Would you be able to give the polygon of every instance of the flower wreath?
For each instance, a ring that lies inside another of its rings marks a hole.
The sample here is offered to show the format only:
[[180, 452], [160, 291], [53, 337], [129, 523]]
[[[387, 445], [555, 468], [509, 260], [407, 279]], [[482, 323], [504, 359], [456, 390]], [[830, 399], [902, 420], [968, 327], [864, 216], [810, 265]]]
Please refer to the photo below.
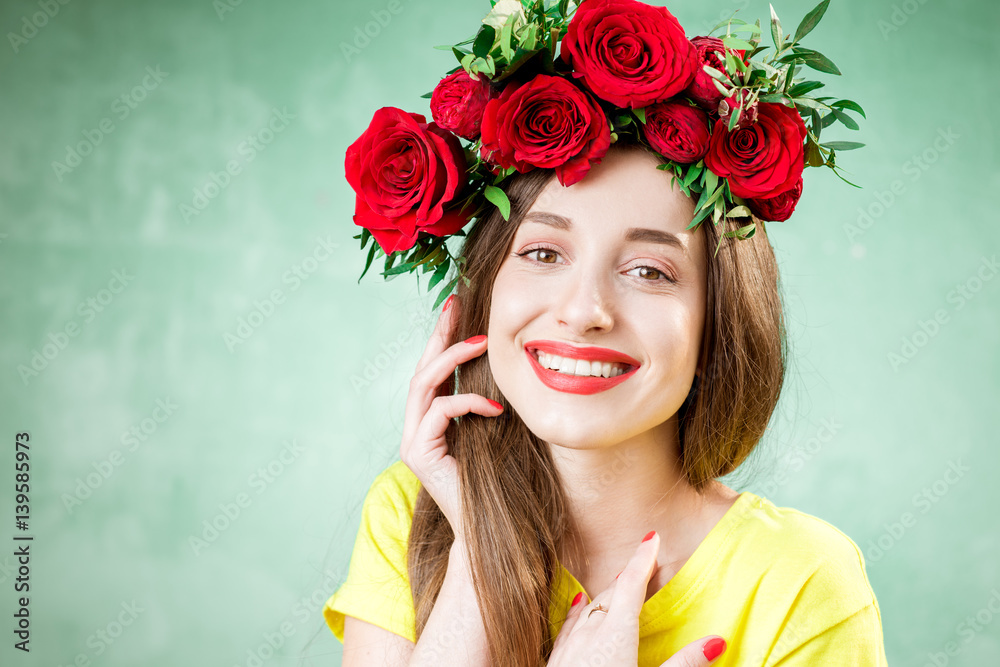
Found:
[[[819, 23], [830, 1], [823, 0], [802, 19], [793, 36], [785, 34], [771, 6], [771, 47], [761, 45], [760, 19], [753, 25], [731, 16], [704, 35], [689, 39], [669, 10], [634, 0], [491, 0], [492, 9], [475, 35], [457, 45], [434, 48], [451, 50], [460, 63], [427, 94], [433, 120], [389, 106], [376, 111], [366, 131], [346, 149], [345, 175], [356, 194], [355, 224], [361, 226], [361, 249], [374, 237], [359, 283], [377, 255], [386, 255], [383, 277], [388, 280], [404, 272], [432, 272], [427, 292], [445, 279], [452, 264], [457, 274], [444, 284], [431, 309], [438, 306], [464, 276], [461, 258], [452, 256], [445, 239], [465, 235], [462, 227], [496, 207], [509, 220], [510, 202], [501, 186], [513, 173], [551, 167], [563, 187], [579, 182], [615, 141], [626, 136], [655, 150], [685, 194], [698, 198], [690, 230], [711, 216], [714, 225], [729, 217], [744, 225], [719, 237], [752, 238], [758, 222], [788, 220], [801, 194], [804, 166], [829, 166], [844, 182], [835, 165], [836, 151], [859, 148], [865, 144], [839, 141], [819, 143], [820, 131], [837, 121], [856, 131], [859, 124], [846, 112], [866, 113], [852, 100], [807, 96], [825, 84], [796, 77], [800, 67], [840, 75], [839, 69], [823, 54], [800, 46], [800, 41]], [[711, 35], [725, 25], [725, 36]]]

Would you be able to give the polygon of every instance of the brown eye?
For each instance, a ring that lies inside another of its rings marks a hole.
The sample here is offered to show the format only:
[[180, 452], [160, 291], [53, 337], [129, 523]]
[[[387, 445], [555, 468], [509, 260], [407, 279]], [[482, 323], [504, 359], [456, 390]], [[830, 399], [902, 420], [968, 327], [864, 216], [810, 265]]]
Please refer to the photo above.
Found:
[[[555, 258], [555, 253], [552, 252], [546, 249], [537, 249], [536, 252], [540, 254], [537, 256], [540, 262], [547, 263], [553, 263]], [[546, 260], [544, 257], [548, 257], [552, 258], [552, 262]]]
[[656, 280], [661, 275], [661, 272], [654, 268], [648, 267], [638, 267], [640, 270], [640, 276], [642, 277], [649, 278], [651, 273], [653, 279]]

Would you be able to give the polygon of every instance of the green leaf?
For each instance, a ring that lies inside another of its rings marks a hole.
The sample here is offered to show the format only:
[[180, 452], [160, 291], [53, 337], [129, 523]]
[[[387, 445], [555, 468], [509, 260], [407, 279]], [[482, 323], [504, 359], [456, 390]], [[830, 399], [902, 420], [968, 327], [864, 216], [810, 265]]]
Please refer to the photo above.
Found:
[[433, 91], [432, 91], [420, 96], [423, 99], [430, 99], [433, 95]]
[[792, 99], [795, 103], [804, 107], [821, 110], [826, 110], [831, 108], [827, 105], [812, 98], [802, 97]]
[[634, 109], [633, 108], [633, 112], [643, 125], [647, 124], [646, 123], [646, 118], [645, 107], [638, 108]]
[[361, 280], [367, 272], [373, 261], [376, 251], [379, 247], [377, 243], [372, 245], [369, 251], [364, 269], [361, 275], [358, 280], [359, 284]]
[[504, 220], [509, 220], [511, 205], [506, 193], [498, 187], [492, 185], [488, 185], [485, 190], [485, 197], [498, 208], [503, 216]]
[[866, 114], [859, 104], [850, 100], [840, 100], [830, 104], [831, 107], [844, 108], [850, 109], [859, 113], [862, 117], [867, 118]]
[[428, 291], [432, 289], [436, 285], [446, 276], [449, 266], [449, 262], [442, 262], [435, 271], [430, 280], [428, 286]]
[[794, 85], [788, 90], [788, 94], [793, 97], [800, 97], [812, 91], [825, 86], [824, 83], [816, 81], [805, 81]]
[[817, 25], [824, 14], [829, 4], [829, 0], [823, 0], [819, 4], [804, 17], [796, 30], [793, 41], [797, 43]]
[[511, 46], [512, 33], [514, 24], [517, 18], [517, 13], [513, 12], [507, 19], [501, 31], [500, 45], [502, 54], [505, 60], [509, 63], [513, 60], [513, 50]]
[[384, 276], [396, 275], [408, 272], [417, 266], [419, 262], [410, 261], [391, 268], [383, 272]]
[[736, 206], [728, 211], [726, 214], [726, 217], [748, 217], [752, 214], [749, 208], [745, 206]]
[[432, 310], [437, 308], [447, 297], [453, 290], [459, 279], [457, 275], [456, 277], [444, 286], [441, 290], [432, 307]]
[[855, 130], [859, 130], [859, 127], [856, 121], [844, 112], [838, 109], [834, 109], [833, 112], [837, 119], [850, 129]]
[[742, 110], [742, 106], [736, 108], [731, 111], [727, 127], [727, 130], [731, 132], [735, 127], [739, 121], [739, 119]]
[[721, 39], [725, 47], [740, 50], [751, 51], [754, 47], [752, 44], [746, 41], [735, 37], [728, 36]]
[[837, 141], [820, 144], [824, 147], [836, 150], [844, 151], [857, 149], [865, 146], [865, 143]]
[[807, 142], [805, 150], [805, 163], [809, 166], [823, 166], [826, 161], [822, 155], [817, 144], [811, 141]]
[[468, 53], [456, 47], [452, 47], [452, 51], [459, 63], [462, 63], [464, 59]]
[[769, 4], [771, 16], [771, 32], [774, 45], [777, 51], [781, 51], [784, 45], [782, 34], [782, 29], [780, 21], [778, 18], [772, 5]]
[[804, 50], [797, 46], [795, 55], [800, 57], [799, 61], [803, 64], [816, 70], [840, 76], [841, 72], [834, 63], [821, 53], [811, 50]]
[[533, 51], [536, 49], [538, 38], [538, 24], [531, 24], [524, 31], [520, 39], [520, 47], [527, 51]]
[[496, 34], [495, 28], [485, 23], [480, 30], [476, 39], [473, 45], [473, 52], [477, 57], [484, 58], [488, 54], [492, 47], [495, 40]]

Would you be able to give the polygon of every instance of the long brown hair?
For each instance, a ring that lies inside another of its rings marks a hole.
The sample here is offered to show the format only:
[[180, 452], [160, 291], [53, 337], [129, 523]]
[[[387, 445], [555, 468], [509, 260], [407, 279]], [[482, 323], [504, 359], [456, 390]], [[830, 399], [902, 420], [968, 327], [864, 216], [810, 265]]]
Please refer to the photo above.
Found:
[[[498, 418], [469, 414], [451, 422], [445, 434], [451, 454], [457, 459], [463, 506], [471, 509], [462, 517], [476, 592], [486, 631], [491, 666], [498, 667], [537, 667], [548, 660], [552, 647], [549, 625], [550, 590], [569, 536], [575, 533], [562, 485], [546, 444], [533, 434], [501, 395], [484, 354], [460, 366], [454, 382], [448, 382], [446, 392], [476, 393], [504, 404], [505, 410]], [[761, 224], [751, 239], [724, 238], [715, 255], [720, 232], [709, 220], [699, 226], [705, 235], [708, 281], [705, 325], [697, 380], [678, 414], [682, 468], [689, 484], [701, 494], [711, 480], [735, 470], [760, 441], [777, 403], [785, 372], [786, 346], [776, 261]], [[470, 284], [459, 281], [457, 292], [461, 305], [452, 343], [487, 331], [493, 284], [521, 220], [554, 173], [548, 168], [515, 175], [505, 189], [513, 207], [508, 222], [495, 209], [471, 229], [462, 251]], [[427, 492], [422, 488], [417, 498], [407, 553], [408, 569], [415, 607], [417, 637], [422, 633], [442, 585], [454, 536], [451, 526]], [[638, 144], [614, 144], [612, 150], [641, 148]], [[719, 227], [735, 229], [737, 225], [728, 221]]]

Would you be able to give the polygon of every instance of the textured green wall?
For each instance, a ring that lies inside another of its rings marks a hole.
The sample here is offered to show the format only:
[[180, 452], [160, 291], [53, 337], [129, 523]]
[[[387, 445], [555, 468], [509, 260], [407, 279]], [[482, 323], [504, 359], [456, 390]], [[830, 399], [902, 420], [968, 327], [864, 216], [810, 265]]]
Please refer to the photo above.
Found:
[[[344, 151], [383, 104], [428, 113], [423, 95], [453, 63], [431, 46], [464, 40], [490, 8], [486, 1], [411, 0], [313, 3], [191, 0], [48, 3], [10, 0], [0, 10], [0, 297], [0, 490], [0, 661], [5, 665], [69, 665], [81, 655], [99, 665], [252, 665], [270, 633], [286, 633], [274, 664], [339, 665], [341, 646], [322, 624], [318, 605], [345, 575], [364, 493], [375, 474], [397, 457], [407, 383], [433, 322], [427, 298], [409, 278], [385, 284], [375, 273], [356, 284], [365, 258], [356, 248], [352, 193], [343, 176]], [[808, 45], [832, 56], [845, 76], [819, 75], [835, 93], [860, 101], [870, 116], [858, 133], [837, 126], [835, 138], [868, 143], [840, 160], [861, 191], [845, 185], [828, 170], [807, 169], [806, 194], [791, 222], [771, 226], [786, 291], [794, 360], [769, 438], [750, 466], [727, 481], [829, 520], [865, 548], [892, 664], [985, 665], [1000, 663], [1000, 600], [996, 408], [1000, 394], [1000, 280], [995, 263], [1000, 246], [996, 73], [1000, 13], [995, 2], [835, 0]], [[32, 652], [12, 650], [14, 436], [31, 433]], [[670, 3], [689, 35], [701, 34], [726, 9], [751, 20], [769, 15], [766, 1]], [[374, 16], [390, 17], [365, 47], [347, 57], [343, 48]], [[269, 313], [244, 342], [229, 345], [226, 338], [258, 307]], [[792, 28], [814, 2], [780, 0], [775, 9]], [[230, 526], [195, 548], [191, 542], [213, 520]], [[217, 189], [210, 179], [229, 165], [235, 173]], [[22, 377], [37, 351], [41, 372]], [[79, 163], [66, 151], [83, 142]]]

